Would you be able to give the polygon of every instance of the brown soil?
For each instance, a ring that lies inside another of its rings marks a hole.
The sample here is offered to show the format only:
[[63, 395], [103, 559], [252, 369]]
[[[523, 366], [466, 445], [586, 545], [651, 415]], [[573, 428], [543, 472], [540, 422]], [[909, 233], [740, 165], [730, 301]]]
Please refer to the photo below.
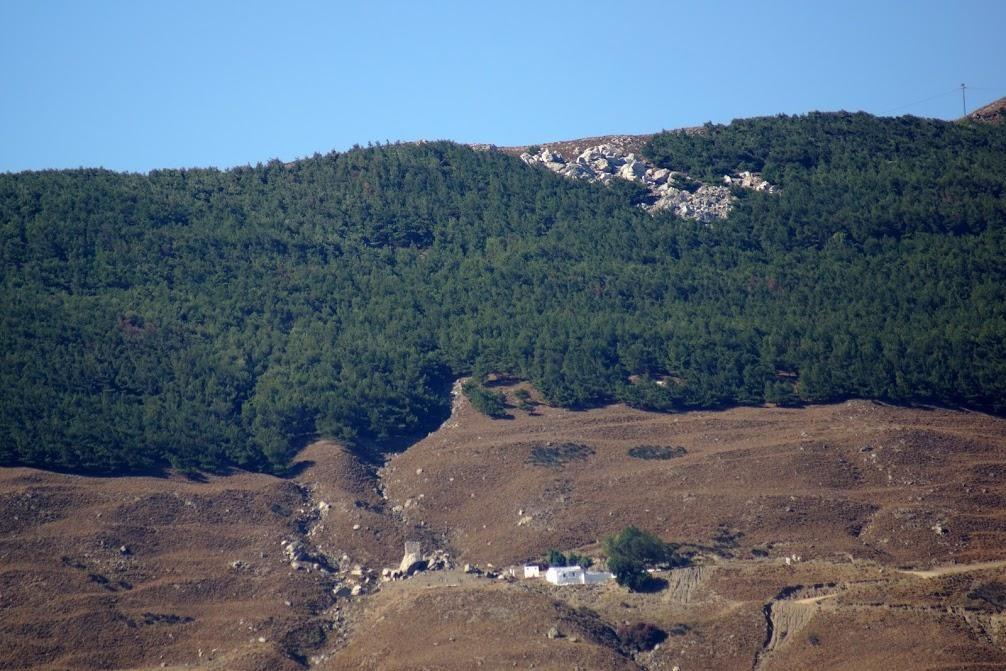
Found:
[[[382, 473], [390, 503], [405, 504], [405, 519], [443, 534], [462, 560], [502, 564], [536, 558], [551, 548], [593, 548], [602, 538], [631, 524], [648, 529], [670, 540], [700, 545], [734, 557], [801, 555], [804, 559], [850, 557], [922, 569], [937, 564], [1002, 559], [1006, 548], [1006, 515], [1001, 461], [1006, 447], [1006, 421], [976, 413], [897, 408], [864, 401], [802, 409], [750, 408], [671, 415], [648, 413], [617, 406], [580, 413], [539, 406], [532, 415], [515, 409], [511, 420], [488, 420], [464, 405], [454, 428], [443, 428], [392, 459]], [[628, 452], [641, 445], [686, 448], [681, 456], [666, 460], [634, 459]], [[581, 456], [543, 466], [534, 455], [566, 445], [584, 446]]]
[[[617, 406], [580, 413], [537, 406], [532, 414], [514, 409], [510, 420], [488, 420], [461, 401], [445, 426], [376, 469], [334, 443], [316, 443], [304, 451], [291, 479], [243, 473], [197, 481], [173, 477], [89, 478], [19, 468], [0, 471], [0, 669], [187, 668], [230, 669], [389, 669], [548, 668], [617, 669], [1006, 668], [1006, 482], [1006, 421], [978, 413], [899, 408], [861, 401], [802, 409], [748, 408], [667, 416]], [[633, 594], [615, 585], [559, 589], [538, 581], [503, 582], [445, 570], [387, 584], [350, 575], [352, 570], [398, 565], [404, 539], [446, 549], [459, 561], [501, 566], [539, 557], [551, 548], [597, 552], [599, 540], [633, 523], [695, 551], [695, 567], [660, 574], [668, 588], [651, 594]], [[631, 656], [612, 635], [618, 624], [652, 621], [670, 634], [656, 651]], [[337, 573], [292, 566], [281, 542], [294, 540], [332, 564]], [[674, 448], [666, 460], [629, 456], [639, 446]], [[332, 586], [361, 582], [360, 596], [334, 596]], [[554, 625], [564, 636], [545, 637]]]

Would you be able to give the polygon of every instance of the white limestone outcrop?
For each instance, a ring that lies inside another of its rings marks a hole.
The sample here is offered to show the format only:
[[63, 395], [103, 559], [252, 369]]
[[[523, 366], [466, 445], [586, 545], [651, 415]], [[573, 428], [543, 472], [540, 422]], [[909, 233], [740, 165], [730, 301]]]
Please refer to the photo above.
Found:
[[778, 190], [756, 173], [746, 172], [724, 176], [722, 185], [701, 184], [684, 174], [657, 167], [614, 143], [606, 143], [586, 148], [574, 160], [569, 160], [560, 153], [547, 147], [537, 149], [534, 153], [523, 152], [520, 157], [525, 163], [546, 168], [565, 177], [607, 184], [616, 178], [637, 182], [647, 188], [651, 194], [651, 201], [641, 206], [651, 212], [669, 211], [680, 217], [709, 222], [727, 217], [736, 201], [733, 188], [737, 187], [761, 192], [774, 193]]

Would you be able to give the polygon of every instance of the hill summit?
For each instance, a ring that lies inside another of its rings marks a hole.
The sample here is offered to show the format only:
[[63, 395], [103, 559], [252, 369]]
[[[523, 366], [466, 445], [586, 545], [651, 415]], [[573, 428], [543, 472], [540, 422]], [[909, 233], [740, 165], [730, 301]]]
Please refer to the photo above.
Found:
[[[798, 405], [856, 397], [1006, 410], [1006, 126], [839, 112], [751, 119], [612, 142], [522, 152], [480, 151], [449, 142], [388, 145], [230, 170], [160, 170], [143, 175], [81, 169], [0, 175], [0, 336], [5, 344], [0, 372], [0, 463], [95, 471], [246, 468], [282, 472], [305, 441], [319, 436], [387, 450], [426, 433], [447, 417], [453, 380], [471, 375], [473, 395], [493, 409], [492, 394], [479, 386], [495, 375], [530, 381], [550, 405], [581, 409], [617, 402], [663, 412], [762, 404]], [[698, 217], [695, 201], [712, 193], [728, 206]]]

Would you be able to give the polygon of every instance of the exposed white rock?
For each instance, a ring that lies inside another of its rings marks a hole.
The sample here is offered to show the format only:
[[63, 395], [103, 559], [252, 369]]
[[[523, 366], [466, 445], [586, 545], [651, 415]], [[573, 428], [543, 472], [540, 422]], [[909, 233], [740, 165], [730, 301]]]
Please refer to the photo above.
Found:
[[764, 191], [770, 193], [778, 192], [778, 188], [768, 182], [758, 174], [747, 171], [743, 171], [735, 175], [724, 175], [723, 180], [724, 184], [728, 186], [735, 186], [756, 191]]
[[643, 177], [647, 171], [647, 165], [642, 161], [635, 160], [634, 158], [629, 158], [621, 167], [618, 172], [618, 176], [627, 180], [637, 180]]
[[398, 570], [408, 575], [410, 575], [421, 566], [425, 566], [426, 562], [423, 558], [421, 544], [415, 541], [410, 541], [405, 543], [405, 551]]
[[547, 164], [549, 163], [564, 164], [565, 160], [560, 153], [550, 151], [547, 147], [541, 150], [539, 155], [540, 161]]
[[669, 211], [680, 217], [709, 222], [727, 217], [736, 201], [732, 189], [736, 187], [774, 194], [779, 190], [756, 173], [745, 171], [735, 175], [724, 176], [722, 186], [704, 184], [695, 189], [678, 188], [684, 183], [692, 181], [687, 175], [655, 166], [614, 144], [605, 143], [586, 148], [573, 161], [569, 161], [560, 153], [545, 147], [533, 154], [525, 152], [519, 157], [528, 165], [539, 165], [568, 178], [608, 184], [614, 177], [634, 181], [648, 188], [653, 197], [652, 202], [641, 206], [651, 212]]

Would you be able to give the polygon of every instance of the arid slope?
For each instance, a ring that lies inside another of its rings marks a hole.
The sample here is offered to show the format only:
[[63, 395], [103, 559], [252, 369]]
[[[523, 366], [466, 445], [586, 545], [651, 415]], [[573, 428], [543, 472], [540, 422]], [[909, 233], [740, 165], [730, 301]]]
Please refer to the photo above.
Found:
[[[180, 477], [91, 478], [21, 468], [0, 470], [0, 669], [185, 668], [234, 669], [331, 669], [596, 668], [631, 669], [1006, 668], [1006, 482], [1006, 421], [980, 413], [893, 407], [862, 401], [800, 409], [748, 408], [663, 416], [617, 406], [577, 413], [539, 405], [501, 421], [480, 416], [461, 399], [446, 425], [378, 468], [335, 443], [318, 442], [304, 451], [290, 479], [243, 473], [192, 480]], [[559, 589], [534, 580], [509, 583], [448, 571], [421, 573], [406, 581], [380, 582], [381, 568], [397, 565], [405, 539], [448, 550], [457, 562], [501, 566], [539, 557], [550, 548], [597, 552], [599, 540], [633, 523], [695, 551], [695, 566], [661, 574], [668, 587], [654, 594], [632, 594], [614, 585]], [[614, 629], [626, 623], [651, 622], [668, 632], [668, 639], [654, 652], [635, 654], [620, 643]], [[554, 625], [563, 636], [545, 636]]]

